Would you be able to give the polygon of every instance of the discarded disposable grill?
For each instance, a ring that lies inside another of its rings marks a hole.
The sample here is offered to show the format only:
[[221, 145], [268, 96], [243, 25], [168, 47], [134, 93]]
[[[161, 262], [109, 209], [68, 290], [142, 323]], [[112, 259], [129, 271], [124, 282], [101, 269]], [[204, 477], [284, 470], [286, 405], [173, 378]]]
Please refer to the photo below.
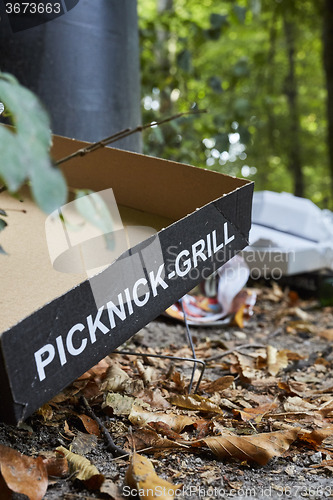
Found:
[[[105, 192], [113, 191], [120, 217], [118, 226], [107, 230], [111, 232], [110, 247], [116, 232], [116, 240], [123, 244], [129, 236], [130, 243], [112, 262], [96, 261], [95, 242], [104, 232], [95, 233], [95, 240], [84, 237], [78, 242], [81, 233], [66, 226], [70, 203], [60, 208], [66, 217], [46, 219], [25, 190], [19, 201], [2, 192], [4, 205], [12, 210], [10, 223], [4, 232], [3, 245], [9, 256], [3, 257], [2, 308], [3, 314], [0, 318], [0, 387], [3, 403], [0, 407], [0, 419], [12, 423], [23, 420], [146, 325], [200, 283], [204, 276], [210, 275], [247, 245], [250, 228], [253, 182], [173, 162], [110, 148], [102, 148], [89, 155], [74, 157], [62, 166], [68, 185], [75, 189], [93, 190], [100, 200]], [[89, 144], [54, 135], [52, 155], [55, 161], [87, 148]], [[203, 372], [205, 364], [194, 356], [179, 361], [194, 363], [190, 387], [192, 391], [195, 368], [200, 367]], [[105, 267], [91, 278], [80, 266], [83, 260], [96, 268]], [[135, 227], [141, 230], [141, 240], [136, 239]], [[148, 226], [156, 232], [148, 234], [143, 232]], [[45, 243], [46, 227], [49, 249]], [[73, 270], [72, 262], [78, 265], [78, 270]]]
[[113, 354], [120, 354], [132, 356], [139, 356], [147, 358], [151, 357], [152, 358], [169, 359], [175, 361], [181, 361], [193, 363], [192, 372], [190, 382], [188, 388], [188, 392], [190, 395], [192, 391], [195, 372], [197, 367], [197, 363], [201, 365], [201, 370], [200, 375], [195, 387], [194, 392], [195, 393], [199, 390], [200, 384], [202, 380], [206, 366], [205, 361], [197, 358], [196, 355], [192, 337], [189, 326], [186, 314], [184, 310], [183, 300], [180, 299], [181, 306], [183, 314], [187, 339], [189, 343], [193, 356], [192, 358], [158, 354], [154, 354], [140, 353], [134, 351], [118, 350], [114, 351]]

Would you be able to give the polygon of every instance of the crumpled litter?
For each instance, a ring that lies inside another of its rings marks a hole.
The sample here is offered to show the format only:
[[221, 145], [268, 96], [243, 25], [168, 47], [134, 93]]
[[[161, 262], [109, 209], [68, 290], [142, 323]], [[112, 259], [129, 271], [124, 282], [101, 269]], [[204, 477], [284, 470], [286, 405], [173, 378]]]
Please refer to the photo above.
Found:
[[[209, 326], [230, 324], [236, 312], [243, 308], [243, 318], [249, 318], [253, 313], [253, 307], [256, 301], [256, 295], [255, 291], [244, 289], [250, 274], [249, 268], [241, 256], [236, 255], [214, 273], [189, 294], [184, 295], [181, 299], [186, 316], [189, 325]], [[184, 321], [184, 316], [181, 304], [179, 300], [165, 311], [166, 315], [178, 320]]]
[[253, 193], [252, 226], [250, 233], [250, 245], [243, 250], [242, 254], [251, 270], [251, 277], [256, 279], [261, 276], [267, 279], [271, 277], [278, 279], [285, 275], [291, 275], [325, 269], [333, 270], [333, 213], [328, 210], [322, 210], [309, 199], [297, 197], [289, 193], [279, 193], [267, 191]]

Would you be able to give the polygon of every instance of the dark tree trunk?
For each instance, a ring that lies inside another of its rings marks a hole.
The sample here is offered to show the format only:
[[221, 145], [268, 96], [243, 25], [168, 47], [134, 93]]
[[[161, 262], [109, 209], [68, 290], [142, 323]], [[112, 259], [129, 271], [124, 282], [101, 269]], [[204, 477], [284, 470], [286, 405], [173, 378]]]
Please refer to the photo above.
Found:
[[333, 193], [333, 0], [325, 0], [324, 5], [323, 18], [324, 22], [323, 29], [323, 52], [324, 68], [326, 76], [327, 98], [327, 116], [328, 124], [327, 135], [329, 159], [329, 165], [332, 191]]
[[[42, 25], [13, 34], [5, 23], [1, 21], [0, 44], [0, 70], [14, 74], [25, 85], [36, 93], [44, 103], [51, 116], [53, 132], [63, 135], [89, 141], [95, 141], [128, 127], [134, 127], [141, 124], [140, 103], [139, 51], [136, 4], [136, 0], [80, 0], [76, 7], [61, 17]], [[137, 151], [141, 150], [141, 134], [135, 134], [119, 142], [114, 146]]]
[[290, 123], [288, 143], [288, 166], [293, 175], [294, 183], [294, 195], [304, 197], [304, 178], [302, 168], [300, 137], [300, 123], [298, 105], [298, 90], [295, 72], [295, 46], [296, 28], [295, 21], [288, 16], [288, 11], [284, 15], [284, 27], [288, 64], [288, 72], [285, 83], [285, 93], [287, 98], [289, 110], [289, 119]]

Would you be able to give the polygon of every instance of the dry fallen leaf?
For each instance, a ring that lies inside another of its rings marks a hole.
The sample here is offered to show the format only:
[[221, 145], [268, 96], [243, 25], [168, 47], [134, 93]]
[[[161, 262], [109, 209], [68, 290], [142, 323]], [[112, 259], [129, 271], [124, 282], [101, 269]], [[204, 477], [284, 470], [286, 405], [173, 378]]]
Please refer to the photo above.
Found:
[[40, 455], [46, 468], [49, 477], [58, 477], [63, 478], [68, 476], [69, 472], [68, 462], [67, 459], [62, 456], [60, 456], [54, 452], [44, 452]]
[[134, 425], [143, 426], [150, 422], [163, 422], [169, 426], [172, 430], [178, 433], [182, 431], [185, 427], [191, 425], [195, 422], [196, 418], [191, 418], [185, 415], [178, 415], [173, 413], [157, 412], [146, 411], [138, 405], [133, 404], [129, 418], [130, 422]]
[[159, 498], [163, 500], [173, 500], [176, 494], [176, 491], [182, 487], [182, 485], [174, 485], [171, 483], [158, 476], [155, 471], [152, 463], [149, 459], [137, 453], [133, 453], [130, 459], [130, 463], [125, 476], [125, 482], [127, 486], [137, 491], [139, 496], [149, 499]]
[[183, 439], [181, 435], [171, 429], [171, 427], [167, 424], [161, 421], [156, 421], [158, 422], [151, 422], [148, 424], [153, 430], [171, 440], [181, 440]]
[[135, 400], [135, 398], [124, 395], [117, 393], [111, 393], [111, 392], [107, 394], [106, 399], [102, 406], [105, 412], [117, 415], [129, 415], [131, 411], [132, 406]]
[[286, 391], [286, 393], [293, 396], [297, 396], [301, 397], [305, 396], [308, 391], [306, 384], [300, 382], [289, 380], [287, 384], [287, 382], [279, 381], [278, 384], [278, 388], [282, 390]]
[[193, 425], [196, 430], [197, 435], [196, 437], [198, 440], [206, 436], [211, 433], [214, 428], [214, 423], [212, 420], [198, 419]]
[[143, 381], [145, 385], [149, 385], [152, 381], [153, 377], [155, 373], [155, 368], [151, 366], [145, 367], [142, 362], [138, 359], [136, 361], [136, 366], [139, 374]]
[[114, 393], [119, 392], [133, 395], [143, 390], [144, 386], [142, 379], [131, 379], [127, 373], [117, 364], [113, 363], [110, 367], [108, 371], [106, 376], [101, 385], [101, 390], [104, 392], [109, 392]]
[[55, 449], [59, 454], [65, 457], [68, 461], [72, 473], [75, 473], [75, 478], [80, 480], [84, 483], [87, 488], [92, 490], [99, 489], [104, 480], [104, 476], [100, 474], [98, 470], [89, 460], [82, 456], [77, 454], [73, 453], [62, 446], [60, 446]]
[[94, 379], [99, 380], [104, 377], [107, 372], [109, 368], [109, 365], [108, 358], [104, 358], [106, 359], [103, 359], [77, 379], [78, 380]]
[[221, 408], [209, 399], [202, 397], [198, 395], [194, 394], [195, 395], [189, 395], [185, 396], [181, 395], [175, 395], [170, 398], [170, 402], [176, 406], [183, 408], [205, 412], [217, 413], [223, 415], [224, 413]]
[[321, 445], [324, 440], [329, 437], [332, 436], [333, 432], [333, 426], [329, 426], [329, 427], [321, 429], [316, 429], [312, 431], [303, 431], [298, 435], [298, 439], [310, 445], [311, 447], [316, 448]]
[[252, 379], [256, 379], [260, 375], [260, 371], [256, 369], [255, 363], [254, 359], [253, 359], [238, 352], [235, 352], [234, 355], [238, 361], [231, 366], [232, 373], [239, 373], [241, 380], [247, 383], [252, 382]]
[[286, 412], [310, 412], [314, 410], [317, 410], [318, 408], [317, 406], [313, 404], [308, 402], [297, 396], [293, 396], [295, 397], [288, 397], [284, 403], [283, 405]]
[[97, 436], [93, 434], [88, 434], [78, 431], [76, 431], [76, 435], [70, 446], [70, 451], [71, 451], [80, 455], [84, 455], [88, 453], [97, 446]]
[[[25, 495], [31, 500], [42, 500], [47, 490], [48, 484], [48, 480], [46, 468], [41, 457], [34, 458], [23, 454], [7, 446], [0, 445], [0, 467], [2, 478], [10, 491]], [[1, 488], [0, 491], [1, 498], [8, 498], [6, 489]]]
[[163, 410], [171, 408], [171, 405], [163, 395], [160, 389], [156, 388], [153, 389], [155, 390], [150, 389], [146, 389], [137, 395], [141, 400], [148, 404], [151, 408]]
[[268, 345], [266, 349], [267, 359], [267, 370], [270, 375], [276, 376], [279, 371], [284, 368], [288, 367], [288, 359], [286, 350], [278, 351], [274, 346]]
[[246, 305], [244, 304], [242, 304], [239, 308], [235, 314], [233, 319], [233, 323], [240, 328], [244, 328], [244, 312], [245, 314]]
[[124, 498], [122, 494], [121, 493], [120, 489], [112, 480], [108, 479], [106, 479], [100, 488], [100, 492], [104, 494], [104, 495], [108, 495], [111, 499], [116, 500], [123, 500]]
[[328, 329], [324, 330], [321, 331], [315, 333], [319, 336], [328, 340], [332, 342], [333, 340], [333, 329]]
[[240, 415], [242, 420], [245, 421], [253, 420], [257, 423], [261, 422], [262, 418], [266, 415], [270, 413], [273, 409], [276, 409], [278, 405], [275, 403], [269, 403], [253, 408], [244, 408], [243, 410], [233, 409], [233, 413], [237, 415], [238, 414]]
[[37, 411], [37, 414], [41, 415], [43, 418], [44, 422], [51, 420], [53, 415], [53, 411], [52, 407], [48, 404], [44, 404], [44, 405], [40, 407]]
[[117, 392], [121, 390], [124, 383], [130, 379], [129, 375], [118, 365], [114, 362], [109, 368], [105, 378], [102, 385], [102, 390], [113, 392]]
[[93, 434], [97, 436], [98, 437], [100, 437], [100, 431], [97, 422], [90, 417], [84, 414], [80, 414], [82, 415], [78, 415], [85, 429], [89, 434]]
[[234, 377], [230, 375], [222, 377], [221, 377], [213, 381], [208, 383], [209, 384], [202, 385], [202, 389], [206, 392], [210, 394], [224, 390], [230, 387], [234, 381]]
[[149, 448], [153, 450], [159, 450], [171, 448], [180, 448], [189, 447], [166, 438], [162, 437], [153, 430], [144, 428], [139, 431], [133, 433], [131, 439], [131, 444], [133, 444], [137, 450], [143, 450]]
[[243, 461], [255, 462], [261, 465], [266, 465], [273, 456], [280, 456], [288, 449], [290, 445], [297, 437], [298, 433], [298, 429], [284, 431], [279, 431], [268, 433], [263, 433], [251, 436], [235, 436], [228, 435], [204, 438], [203, 441], [218, 458], [237, 458]]

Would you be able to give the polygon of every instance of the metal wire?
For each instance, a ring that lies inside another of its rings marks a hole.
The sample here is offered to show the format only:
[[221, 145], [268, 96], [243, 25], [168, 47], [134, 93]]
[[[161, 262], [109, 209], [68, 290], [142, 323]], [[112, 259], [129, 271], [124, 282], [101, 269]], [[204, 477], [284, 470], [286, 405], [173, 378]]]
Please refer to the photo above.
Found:
[[[201, 373], [195, 388], [194, 393], [196, 393], [200, 386], [206, 366], [205, 361], [195, 358], [181, 357], [168, 355], [156, 354], [138, 353], [140, 352], [130, 351], [116, 350], [111, 353], [114, 354], [118, 354], [138, 356], [173, 360], [180, 361], [191, 362], [195, 364], [200, 364], [202, 368], [201, 369]], [[190, 395], [190, 389], [189, 392]]]
[[188, 389], [188, 393], [191, 394], [192, 391], [194, 378], [196, 369], [198, 364], [201, 365], [201, 372], [198, 380], [194, 390], [194, 394], [198, 391], [203, 377], [206, 366], [206, 362], [196, 357], [195, 349], [186, 314], [184, 310], [182, 299], [180, 301], [183, 313], [187, 338], [193, 355], [193, 358], [158, 354], [153, 354], [141, 353], [133, 351], [116, 350], [111, 354], [121, 354], [133, 356], [151, 357], [152, 358], [168, 359], [178, 361], [190, 362], [193, 363], [193, 367], [190, 381]]
[[[182, 299], [181, 297], [180, 302], [184, 318], [186, 332], [188, 341], [192, 351], [193, 359], [197, 360], [196, 359], [196, 355], [192, 337], [189, 327], [187, 316], [185, 312], [183, 301], [183, 297]], [[192, 374], [191, 377], [188, 391], [190, 395], [192, 389], [194, 377], [197, 365], [195, 361], [193, 364]]]

